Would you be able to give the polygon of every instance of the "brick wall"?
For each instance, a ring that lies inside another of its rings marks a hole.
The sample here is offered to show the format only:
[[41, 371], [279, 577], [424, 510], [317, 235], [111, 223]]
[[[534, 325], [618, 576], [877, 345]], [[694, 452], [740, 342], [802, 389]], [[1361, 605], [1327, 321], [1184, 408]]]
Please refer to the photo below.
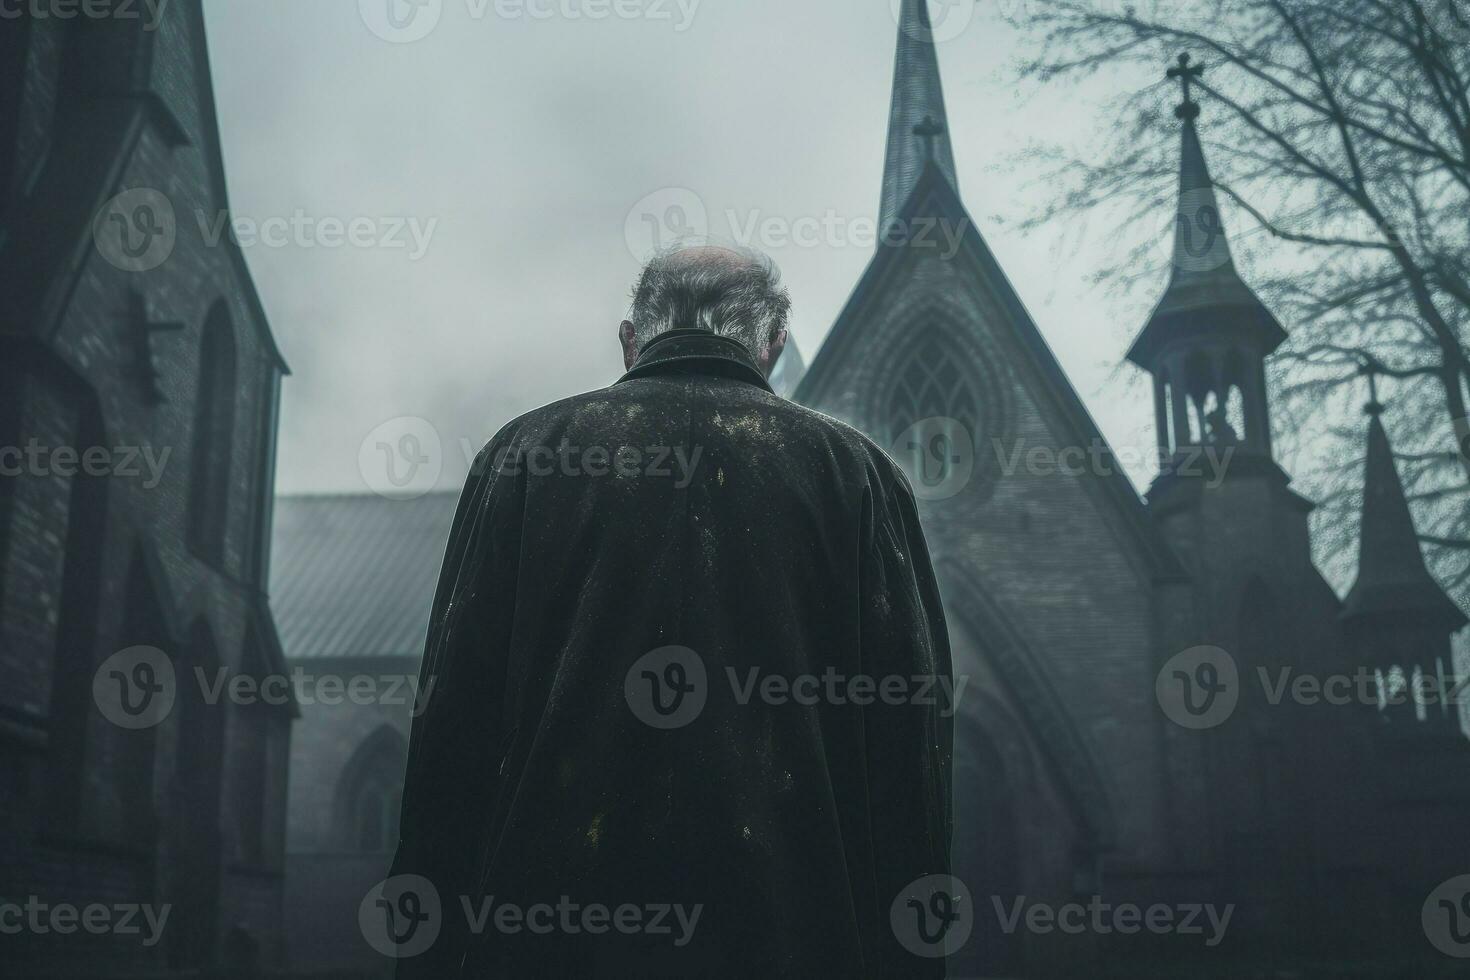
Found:
[[[198, 775], [181, 769], [186, 747], [199, 744], [179, 708], [146, 734], [125, 731], [108, 721], [91, 701], [91, 677], [103, 658], [139, 640], [140, 629], [174, 661], [179, 686], [192, 684], [198, 639], [208, 634], [219, 668], [240, 673], [263, 594], [254, 562], [264, 525], [273, 407], [281, 369], [243, 264], [227, 242], [207, 243], [194, 216], [224, 208], [216, 142], [205, 106], [202, 21], [197, 3], [170, 5], [153, 61], [154, 86], [190, 138], [180, 145], [134, 100], [116, 99], [116, 113], [140, 112], [122, 144], [94, 148], [121, 158], [115, 185], [88, 189], [100, 203], [128, 188], [153, 188], [168, 197], [177, 225], [177, 242], [169, 258], [146, 273], [118, 269], [92, 244], [89, 221], [75, 229], [81, 266], [65, 270], [64, 302], [48, 322], [13, 325], [34, 331], [41, 354], [20, 360], [21, 341], [8, 340], [0, 361], [15, 392], [0, 430], [8, 439], [82, 451], [98, 445], [115, 465], [104, 478], [99, 531], [77, 542], [70, 479], [37, 470], [5, 481], [0, 539], [0, 718], [33, 718], [37, 734], [27, 740], [13, 723], [0, 730], [0, 768], [9, 801], [0, 870], [6, 896], [35, 894], [44, 901], [199, 904], [182, 886], [210, 877], [196, 861], [221, 868], [218, 892], [203, 895], [216, 938], [240, 923], [256, 934], [267, 964], [281, 960], [285, 801], [291, 715], [279, 709], [263, 720], [225, 699], [202, 708], [205, 724], [223, 731], [218, 758], [206, 766], [219, 774], [221, 810], [217, 826], [204, 826], [188, 804]], [[236, 353], [235, 412], [223, 559], [217, 566], [195, 556], [186, 539], [203, 324], [217, 303], [228, 312]], [[32, 936], [22, 945], [27, 970], [88, 963], [91, 976], [162, 966], [171, 941], [144, 951], [133, 938], [112, 935], [93, 941]], [[33, 31], [24, 118], [42, 121], [55, 98], [56, 34]], [[96, 580], [94, 643], [70, 651], [62, 641], [72, 616], [61, 598], [72, 569], [85, 569]], [[152, 400], [140, 372], [135, 300], [140, 296], [149, 321], [184, 325], [151, 338], [162, 402]], [[11, 149], [33, 157], [43, 125], [36, 121]], [[88, 403], [95, 403], [101, 431], [87, 435], [82, 424]], [[139, 627], [140, 595], [163, 608]], [[261, 821], [240, 812], [260, 794]], [[61, 104], [56, 125], [69, 125], [73, 106]], [[135, 454], [151, 451], [151, 466]]]

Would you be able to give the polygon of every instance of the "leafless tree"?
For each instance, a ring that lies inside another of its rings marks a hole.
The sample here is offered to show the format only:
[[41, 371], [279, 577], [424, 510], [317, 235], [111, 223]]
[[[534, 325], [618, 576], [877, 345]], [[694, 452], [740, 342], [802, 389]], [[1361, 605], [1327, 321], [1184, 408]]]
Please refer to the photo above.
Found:
[[[1428, 556], [1445, 585], [1464, 598], [1470, 571], [1470, 109], [1470, 0], [1160, 0], [1123, 8], [1121, 0], [1032, 0], [1009, 15], [1028, 40], [1019, 65], [1024, 78], [1049, 85], [1150, 77], [1158, 82], [1118, 93], [1111, 107], [1117, 123], [1111, 145], [1084, 158], [1058, 147], [1033, 147], [1028, 153], [1064, 191], [1025, 219], [1029, 226], [1104, 216], [1158, 227], [1158, 215], [1172, 213], [1178, 169], [1177, 121], [1167, 106], [1177, 95], [1163, 73], [1176, 54], [1187, 51], [1209, 68], [1196, 85], [1206, 112], [1200, 128], [1237, 249], [1252, 256], [1252, 284], [1293, 334], [1272, 365], [1279, 428], [1291, 430], [1311, 458], [1298, 475], [1322, 505], [1317, 524], [1326, 562], [1340, 571], [1351, 564], [1360, 487], [1363, 423], [1348, 407], [1365, 399], [1364, 372], [1376, 374], [1389, 408], [1386, 418]], [[1142, 261], [1156, 242], [1146, 241], [1098, 275], [1126, 289], [1162, 289], [1157, 263]]]

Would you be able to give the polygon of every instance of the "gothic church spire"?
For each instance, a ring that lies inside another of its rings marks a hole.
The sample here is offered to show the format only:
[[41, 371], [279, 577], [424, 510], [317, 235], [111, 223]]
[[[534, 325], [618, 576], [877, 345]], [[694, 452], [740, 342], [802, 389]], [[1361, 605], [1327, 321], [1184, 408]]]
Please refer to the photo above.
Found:
[[1184, 53], [1167, 76], [1182, 83], [1183, 100], [1174, 113], [1182, 122], [1179, 192], [1175, 221], [1171, 275], [1163, 295], [1128, 353], [1129, 360], [1154, 375], [1156, 416], [1159, 446], [1165, 458], [1191, 448], [1212, 443], [1234, 445], [1240, 453], [1268, 460], [1272, 456], [1264, 361], [1285, 340], [1286, 332], [1237, 272], [1197, 128], [1200, 107], [1193, 97], [1193, 84], [1204, 72]]
[[932, 26], [926, 0], [902, 0], [880, 211], [880, 228], [886, 229], [897, 216], [931, 157], [957, 191], [957, 181]]
[[1216, 188], [1207, 164], [1196, 124], [1201, 108], [1193, 98], [1193, 82], [1203, 74], [1203, 66], [1194, 65], [1188, 54], [1182, 54], [1176, 67], [1169, 70], [1168, 77], [1181, 80], [1184, 98], [1174, 113], [1182, 122], [1179, 191], [1174, 230], [1173, 259], [1169, 284], [1129, 357], [1136, 363], [1204, 317], [1229, 311], [1240, 314], [1241, 324], [1253, 333], [1263, 356], [1272, 352], [1285, 338], [1284, 331], [1239, 275], [1234, 262], [1218, 202]]
[[1378, 615], [1407, 614], [1427, 619], [1441, 619], [1454, 630], [1467, 621], [1462, 611], [1445, 595], [1425, 565], [1408, 503], [1395, 467], [1392, 450], [1380, 417], [1383, 409], [1375, 399], [1367, 408], [1370, 417], [1365, 468], [1358, 576], [1345, 601], [1343, 616], [1348, 618]]

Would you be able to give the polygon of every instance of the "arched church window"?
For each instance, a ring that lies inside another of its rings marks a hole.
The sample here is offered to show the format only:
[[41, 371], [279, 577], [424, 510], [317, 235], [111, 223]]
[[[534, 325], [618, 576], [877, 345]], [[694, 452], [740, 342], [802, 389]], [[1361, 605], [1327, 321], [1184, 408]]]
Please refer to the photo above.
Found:
[[376, 772], [359, 786], [354, 806], [354, 842], [356, 850], [365, 853], [380, 853], [392, 850], [397, 845], [399, 812], [401, 805], [401, 780], [390, 778], [386, 772]]
[[366, 739], [359, 747], [343, 771], [337, 793], [337, 812], [338, 834], [344, 848], [357, 853], [384, 853], [392, 851], [398, 843], [402, 789], [408, 749], [403, 736], [390, 726], [384, 725]]
[[892, 439], [918, 422], [932, 418], [953, 418], [964, 425], [973, 443], [980, 442], [977, 427], [979, 420], [978, 401], [952, 347], [938, 329], [930, 329], [921, 336], [900, 368], [886, 408]]
[[196, 394], [188, 523], [190, 543], [196, 553], [217, 565], [223, 558], [229, 496], [236, 394], [236, 355], [233, 325], [222, 302], [213, 308], [206, 321], [201, 346], [199, 382]]
[[[93, 801], [94, 782], [88, 780], [87, 760], [95, 754], [88, 741], [96, 731], [89, 728], [88, 719], [96, 709], [92, 699], [92, 677], [97, 664], [104, 542], [106, 538], [107, 480], [82, 468], [66, 479], [65, 495], [52, 503], [63, 507], [65, 533], [60, 558], [60, 604], [55, 627], [49, 728], [48, 769], [53, 786], [51, 819], [57, 827], [75, 829]], [[35, 412], [37, 405], [23, 402], [27, 390], [56, 398], [74, 413], [74, 427], [69, 434], [81, 451], [90, 446], [107, 445], [100, 408], [92, 394], [80, 394], [74, 399], [64, 388], [52, 388], [45, 377], [38, 374], [34, 384], [5, 385], [12, 401], [7, 407], [5, 444], [19, 445], [17, 433], [27, 424], [21, 413]], [[19, 494], [50, 493], [25, 482], [12, 481], [1, 496], [8, 504]], [[7, 514], [5, 533], [9, 531], [13, 517]]]

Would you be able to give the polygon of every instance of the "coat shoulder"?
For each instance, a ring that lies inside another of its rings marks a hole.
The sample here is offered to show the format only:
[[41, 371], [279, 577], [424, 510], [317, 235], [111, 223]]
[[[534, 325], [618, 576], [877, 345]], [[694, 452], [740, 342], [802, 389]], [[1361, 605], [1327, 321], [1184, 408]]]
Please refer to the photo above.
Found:
[[868, 435], [847, 422], [816, 410], [791, 402], [784, 402], [792, 409], [810, 418], [813, 424], [823, 427], [830, 432], [834, 441], [839, 441], [865, 462], [875, 484], [885, 492], [912, 496], [912, 490], [905, 472], [887, 451]]

